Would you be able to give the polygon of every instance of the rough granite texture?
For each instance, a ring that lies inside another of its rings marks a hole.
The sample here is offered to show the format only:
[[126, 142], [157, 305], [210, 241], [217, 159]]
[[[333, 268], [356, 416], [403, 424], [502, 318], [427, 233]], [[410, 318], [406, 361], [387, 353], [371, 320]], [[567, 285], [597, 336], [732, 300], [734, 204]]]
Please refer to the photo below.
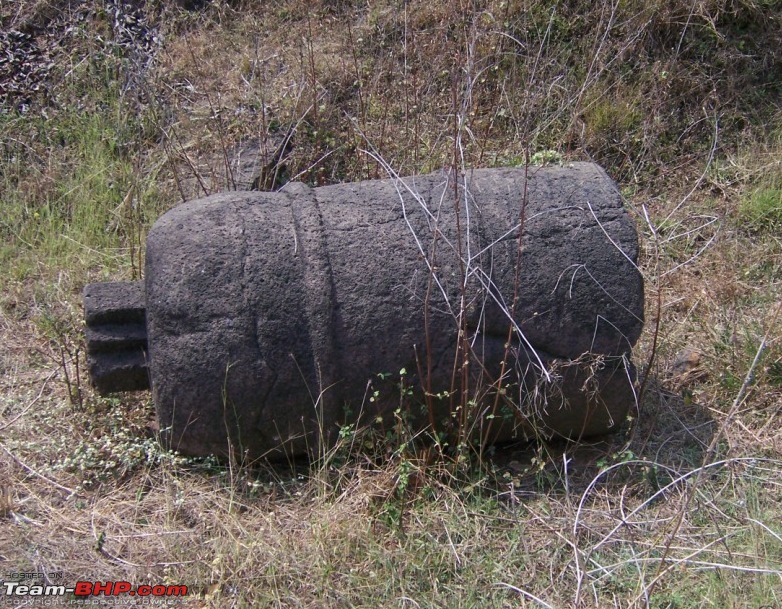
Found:
[[[596, 164], [575, 163], [560, 167], [478, 170], [458, 177], [459, 203], [456, 207], [453, 176], [441, 174], [311, 188], [292, 182], [280, 192], [229, 192], [182, 204], [160, 218], [148, 236], [146, 263], [146, 314], [151, 383], [164, 442], [188, 455], [228, 454], [230, 442], [235, 453], [254, 457], [310, 453], [333, 442], [347, 407], [354, 420], [390, 419], [399, 404], [399, 390], [389, 381], [376, 402], [367, 401], [368, 383], [382, 387], [377, 375], [407, 369], [406, 384], [416, 389], [413, 398], [423, 402], [422, 385], [434, 393], [451, 389], [460, 303], [464, 296], [469, 342], [475, 355], [470, 366], [471, 387], [486, 386], [499, 375], [510, 323], [508, 313], [517, 286], [516, 324], [507, 357], [501, 407], [489, 430], [483, 418], [470, 422], [494, 441], [535, 433], [578, 437], [609, 432], [622, 422], [634, 400], [634, 369], [628, 358], [643, 326], [643, 282], [635, 264], [638, 255], [637, 234], [614, 184]], [[519, 223], [525, 198], [521, 262], [517, 269]], [[438, 400], [438, 417], [448, 424], [448, 400]], [[468, 275], [462, 291], [462, 267]], [[426, 264], [434, 259], [433, 276]]]

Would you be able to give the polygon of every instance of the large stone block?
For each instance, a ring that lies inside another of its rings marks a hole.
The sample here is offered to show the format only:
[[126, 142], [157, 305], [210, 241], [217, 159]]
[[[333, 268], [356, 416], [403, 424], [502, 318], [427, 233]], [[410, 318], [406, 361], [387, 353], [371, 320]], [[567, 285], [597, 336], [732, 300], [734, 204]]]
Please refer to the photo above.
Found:
[[[466, 392], [476, 406], [467, 423], [493, 441], [535, 433], [579, 437], [609, 432], [622, 422], [634, 400], [634, 370], [629, 356], [643, 326], [643, 283], [637, 268], [637, 235], [614, 184], [596, 164], [574, 163], [564, 167], [476, 170], [457, 177], [441, 174], [309, 188], [291, 183], [279, 192], [229, 192], [182, 204], [161, 217], [148, 235], [146, 265], [146, 329], [151, 386], [164, 442], [188, 454], [225, 454], [232, 450], [251, 456], [309, 453], [333, 441], [347, 409], [353, 421], [391, 417], [400, 403], [399, 392], [386, 387], [371, 404], [366, 398], [368, 383], [378, 383], [378, 374], [407, 369], [411, 423], [424, 427], [430, 418], [418, 404], [429, 403], [435, 410], [436, 426], [449, 426], [457, 399], [430, 396]], [[466, 371], [458, 347], [471, 351]]]

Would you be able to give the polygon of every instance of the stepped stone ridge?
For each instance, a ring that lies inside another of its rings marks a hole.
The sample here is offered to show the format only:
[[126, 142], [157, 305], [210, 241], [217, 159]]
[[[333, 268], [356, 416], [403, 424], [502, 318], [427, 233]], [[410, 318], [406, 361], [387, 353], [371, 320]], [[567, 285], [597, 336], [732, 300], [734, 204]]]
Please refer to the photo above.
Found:
[[93, 385], [102, 394], [124, 391], [144, 390], [149, 388], [147, 364], [147, 337], [145, 321], [145, 294], [143, 281], [133, 282], [97, 283], [87, 285], [83, 291], [89, 371]]
[[[594, 163], [574, 163], [563, 166], [474, 170], [457, 177], [445, 173], [310, 188], [293, 182], [278, 192], [226, 192], [183, 204], [160, 217], [148, 236], [145, 283], [95, 284], [85, 287], [88, 351], [93, 382], [100, 392], [151, 387], [164, 443], [188, 455], [227, 454], [232, 450], [252, 457], [306, 454], [333, 443], [343, 422], [390, 420], [400, 404], [399, 374], [385, 384], [377, 375], [406, 369], [411, 424], [424, 428], [429, 420], [424, 403], [433, 409], [435, 423], [445, 429], [454, 422], [451, 400], [438, 398], [468, 379], [470, 389], [483, 388], [470, 426], [487, 442], [537, 434], [575, 438], [610, 432], [622, 423], [634, 401], [635, 370], [629, 358], [643, 327], [643, 280], [637, 268], [637, 233], [613, 181]], [[454, 374], [461, 315], [470, 352], [469, 374]]]

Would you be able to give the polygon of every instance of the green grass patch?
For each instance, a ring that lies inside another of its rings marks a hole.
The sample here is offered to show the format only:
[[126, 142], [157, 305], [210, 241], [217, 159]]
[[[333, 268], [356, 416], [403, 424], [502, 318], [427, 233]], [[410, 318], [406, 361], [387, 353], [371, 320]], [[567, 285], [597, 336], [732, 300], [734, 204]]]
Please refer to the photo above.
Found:
[[782, 172], [780, 178], [780, 186], [761, 186], [755, 189], [747, 196], [742, 199], [739, 209], [739, 216], [741, 224], [756, 232], [768, 231], [773, 232], [778, 231], [782, 226]]
[[123, 59], [92, 48], [88, 59], [68, 71], [56, 91], [57, 104], [43, 112], [18, 113], [9, 111], [0, 113], [0, 149], [5, 157], [0, 174], [0, 202], [3, 212], [0, 222], [0, 258], [8, 270], [0, 280], [20, 280], [45, 269], [64, 268], [71, 272], [93, 269], [105, 276], [129, 265], [144, 232], [160, 212], [154, 172], [143, 167], [151, 137], [156, 138], [152, 106], [139, 107], [137, 98], [126, 91]]

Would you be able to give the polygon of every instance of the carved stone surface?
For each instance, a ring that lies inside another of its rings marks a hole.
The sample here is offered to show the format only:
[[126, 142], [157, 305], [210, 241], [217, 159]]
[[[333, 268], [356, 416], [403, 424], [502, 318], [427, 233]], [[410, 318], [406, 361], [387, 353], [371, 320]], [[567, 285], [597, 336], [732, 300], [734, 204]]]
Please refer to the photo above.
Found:
[[[390, 383], [372, 403], [367, 399], [369, 383], [379, 388], [378, 374], [406, 370], [405, 385], [413, 389], [412, 404], [426, 402], [422, 386], [432, 394], [462, 389], [463, 378], [480, 404], [499, 404], [501, 412], [486, 410], [468, 423], [494, 441], [535, 433], [576, 437], [605, 433], [621, 423], [634, 400], [634, 369], [628, 358], [643, 326], [643, 283], [635, 264], [638, 252], [636, 232], [613, 182], [594, 164], [574, 163], [564, 167], [476, 170], [456, 179], [440, 174], [311, 188], [290, 183], [280, 192], [230, 192], [183, 204], [161, 217], [148, 236], [146, 266], [146, 320], [152, 389], [164, 442], [192, 455], [239, 453], [253, 457], [309, 453], [334, 440], [347, 407], [353, 421], [392, 417], [399, 404], [399, 391]], [[464, 310], [467, 343], [471, 351], [469, 373], [454, 375], [460, 310]], [[449, 399], [428, 400], [445, 426], [451, 418]], [[411, 419], [423, 425], [426, 417], [419, 406], [411, 406]], [[521, 258], [517, 239], [523, 221]]]
[[147, 366], [147, 341], [145, 321], [145, 294], [143, 281], [131, 282], [100, 283], [87, 285], [83, 293], [86, 328], [86, 342], [88, 353], [88, 368], [93, 385], [101, 394], [122, 391], [144, 390], [150, 387]]

